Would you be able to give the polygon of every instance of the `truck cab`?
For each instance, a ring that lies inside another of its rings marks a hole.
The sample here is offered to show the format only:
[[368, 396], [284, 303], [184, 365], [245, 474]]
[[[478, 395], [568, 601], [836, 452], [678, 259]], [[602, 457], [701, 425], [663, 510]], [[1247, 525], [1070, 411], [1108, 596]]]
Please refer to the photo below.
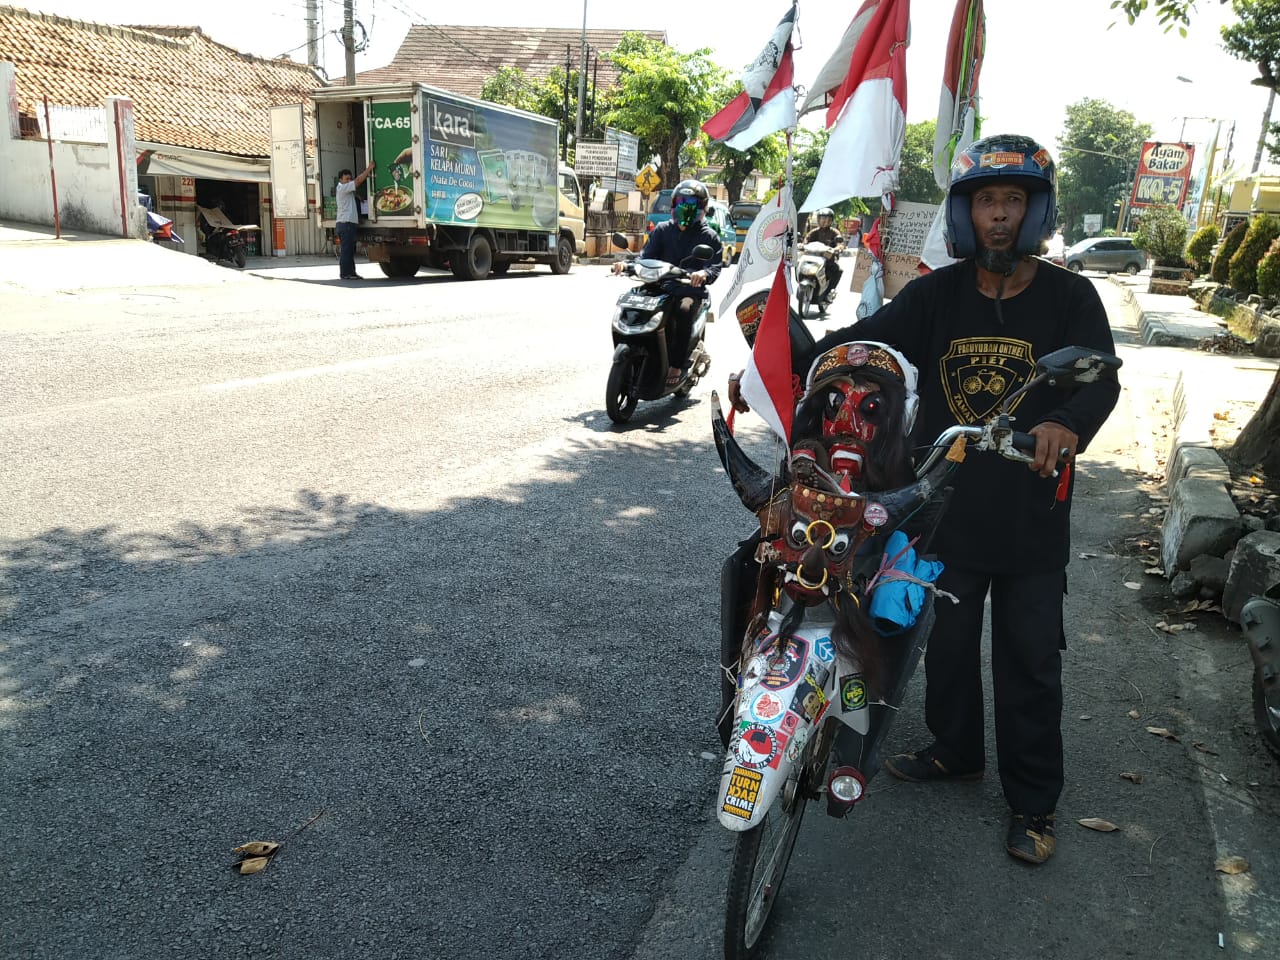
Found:
[[573, 168], [561, 163], [558, 168], [559, 190], [559, 222], [561, 234], [567, 232], [573, 237], [575, 252], [580, 256], [585, 254], [585, 206], [580, 185]]

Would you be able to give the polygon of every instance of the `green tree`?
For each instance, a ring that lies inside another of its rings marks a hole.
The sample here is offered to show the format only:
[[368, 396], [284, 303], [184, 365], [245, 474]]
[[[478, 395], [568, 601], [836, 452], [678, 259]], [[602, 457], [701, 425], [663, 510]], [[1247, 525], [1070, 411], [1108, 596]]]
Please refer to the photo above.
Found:
[[928, 120], [906, 126], [904, 144], [900, 159], [900, 178], [897, 196], [900, 200], [940, 205], [945, 194], [937, 185], [933, 171], [933, 151], [936, 128], [936, 120]]
[[[1111, 6], [1113, 10], [1117, 8], [1127, 17], [1128, 23], [1133, 24], [1149, 7], [1164, 26], [1166, 31], [1177, 27], [1180, 33], [1185, 37], [1190, 20], [1190, 15], [1197, 7], [1197, 0], [1157, 0], [1153, 4], [1147, 0], [1113, 0]], [[1218, 0], [1219, 3], [1225, 3], [1229, 0]]]
[[1060, 219], [1068, 243], [1084, 238], [1083, 217], [1086, 213], [1102, 214], [1104, 222], [1114, 223], [1119, 204], [1131, 189], [1142, 144], [1152, 133], [1151, 125], [1137, 122], [1130, 112], [1118, 109], [1105, 100], [1086, 98], [1068, 106], [1062, 135], [1059, 139], [1058, 182]]
[[[1255, 64], [1260, 76], [1251, 82], [1274, 93], [1280, 92], [1280, 0], [1233, 0], [1233, 11], [1239, 19], [1236, 23], [1222, 26], [1223, 48], [1235, 58]], [[1269, 123], [1264, 143], [1272, 159], [1280, 159], [1280, 124]]]
[[638, 33], [628, 33], [607, 56], [620, 68], [617, 87], [608, 95], [603, 114], [606, 124], [633, 132], [640, 139], [642, 153], [654, 153], [661, 159], [661, 187], [672, 188], [681, 180], [681, 152], [689, 140], [696, 140], [701, 123], [724, 104], [716, 102], [715, 93], [725, 82], [725, 72], [709, 59], [711, 50], [704, 48], [687, 55]]

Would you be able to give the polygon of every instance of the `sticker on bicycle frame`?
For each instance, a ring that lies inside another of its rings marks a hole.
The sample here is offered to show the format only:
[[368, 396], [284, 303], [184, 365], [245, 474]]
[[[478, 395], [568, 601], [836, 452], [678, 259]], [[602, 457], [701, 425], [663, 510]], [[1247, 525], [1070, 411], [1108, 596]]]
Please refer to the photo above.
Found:
[[814, 722], [828, 700], [821, 688], [821, 683], [811, 674], [807, 673], [803, 681], [797, 688], [789, 708], [809, 722]]
[[730, 774], [730, 780], [721, 809], [726, 813], [746, 820], [750, 819], [758, 801], [763, 775], [756, 770], [739, 767], [734, 768]]
[[783, 642], [779, 651], [775, 646], [764, 654], [769, 670], [760, 680], [761, 685], [772, 690], [780, 690], [792, 686], [803, 673], [808, 651], [807, 641], [796, 637], [790, 637]]
[[771, 725], [776, 723], [786, 710], [786, 706], [780, 697], [767, 690], [758, 695], [749, 705], [748, 711], [751, 718], [757, 722]]
[[778, 736], [773, 729], [762, 724], [750, 724], [742, 731], [740, 737], [730, 745], [735, 758], [740, 766], [754, 770], [759, 770], [769, 766], [780, 753], [781, 747]]
[[833, 644], [829, 637], [824, 637], [815, 641], [814, 650], [817, 657], [826, 663], [832, 663], [835, 659], [835, 652]]
[[809, 739], [810, 731], [805, 729], [796, 734], [790, 741], [786, 748], [785, 753], [786, 757], [790, 762], [794, 763], [798, 761]]
[[865, 683], [860, 675], [844, 675], [840, 679], [840, 696], [842, 712], [850, 712], [864, 709], [867, 705], [867, 695]]

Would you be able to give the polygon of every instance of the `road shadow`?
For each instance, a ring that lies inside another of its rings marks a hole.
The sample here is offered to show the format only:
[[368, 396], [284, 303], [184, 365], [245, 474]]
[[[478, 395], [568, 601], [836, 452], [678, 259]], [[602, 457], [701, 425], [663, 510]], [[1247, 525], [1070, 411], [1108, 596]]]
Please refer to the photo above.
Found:
[[[237, 522], [153, 532], [59, 528], [0, 544], [0, 812], [8, 830], [0, 936], [15, 957], [136, 956], [129, 944], [163, 941], [174, 956], [244, 956], [262, 945], [264, 921], [282, 957], [352, 956], [339, 942], [395, 944], [404, 956], [491, 957], [492, 942], [474, 935], [500, 915], [510, 935], [536, 947], [521, 956], [622, 958], [652, 909], [653, 894], [705, 824], [702, 809], [719, 769], [701, 754], [713, 747], [719, 547], [741, 512], [709, 446], [582, 439], [546, 461], [541, 480], [506, 486], [500, 496], [454, 495], [436, 511], [396, 511], [329, 491], [299, 490], [293, 502], [245, 507]], [[231, 846], [253, 839], [283, 840], [322, 808], [325, 812], [259, 877], [231, 872]], [[115, 952], [91, 948], [125, 915], [130, 930]], [[619, 455], [632, 482], [618, 488]], [[689, 512], [702, 532], [688, 537]]]

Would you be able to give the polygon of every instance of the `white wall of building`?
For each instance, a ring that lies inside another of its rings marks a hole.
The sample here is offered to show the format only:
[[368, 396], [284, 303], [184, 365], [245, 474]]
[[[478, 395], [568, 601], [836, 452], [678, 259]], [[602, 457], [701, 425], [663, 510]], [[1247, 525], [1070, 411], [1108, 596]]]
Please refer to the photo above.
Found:
[[[0, 217], [24, 222], [54, 225], [54, 186], [56, 182], [58, 214], [62, 229], [116, 236], [145, 237], [145, 213], [135, 202], [127, 208], [128, 224], [122, 217], [122, 190], [128, 190], [130, 169], [123, 168], [116, 158], [121, 155], [132, 158], [134, 138], [130, 116], [126, 116], [127, 129], [122, 132], [120, 148], [111, 143], [89, 143], [53, 142], [52, 176], [48, 141], [19, 139], [14, 65], [0, 60], [0, 91], [6, 92], [7, 122], [0, 123], [0, 168], [5, 174], [0, 180]], [[110, 117], [109, 100], [103, 103]]]

